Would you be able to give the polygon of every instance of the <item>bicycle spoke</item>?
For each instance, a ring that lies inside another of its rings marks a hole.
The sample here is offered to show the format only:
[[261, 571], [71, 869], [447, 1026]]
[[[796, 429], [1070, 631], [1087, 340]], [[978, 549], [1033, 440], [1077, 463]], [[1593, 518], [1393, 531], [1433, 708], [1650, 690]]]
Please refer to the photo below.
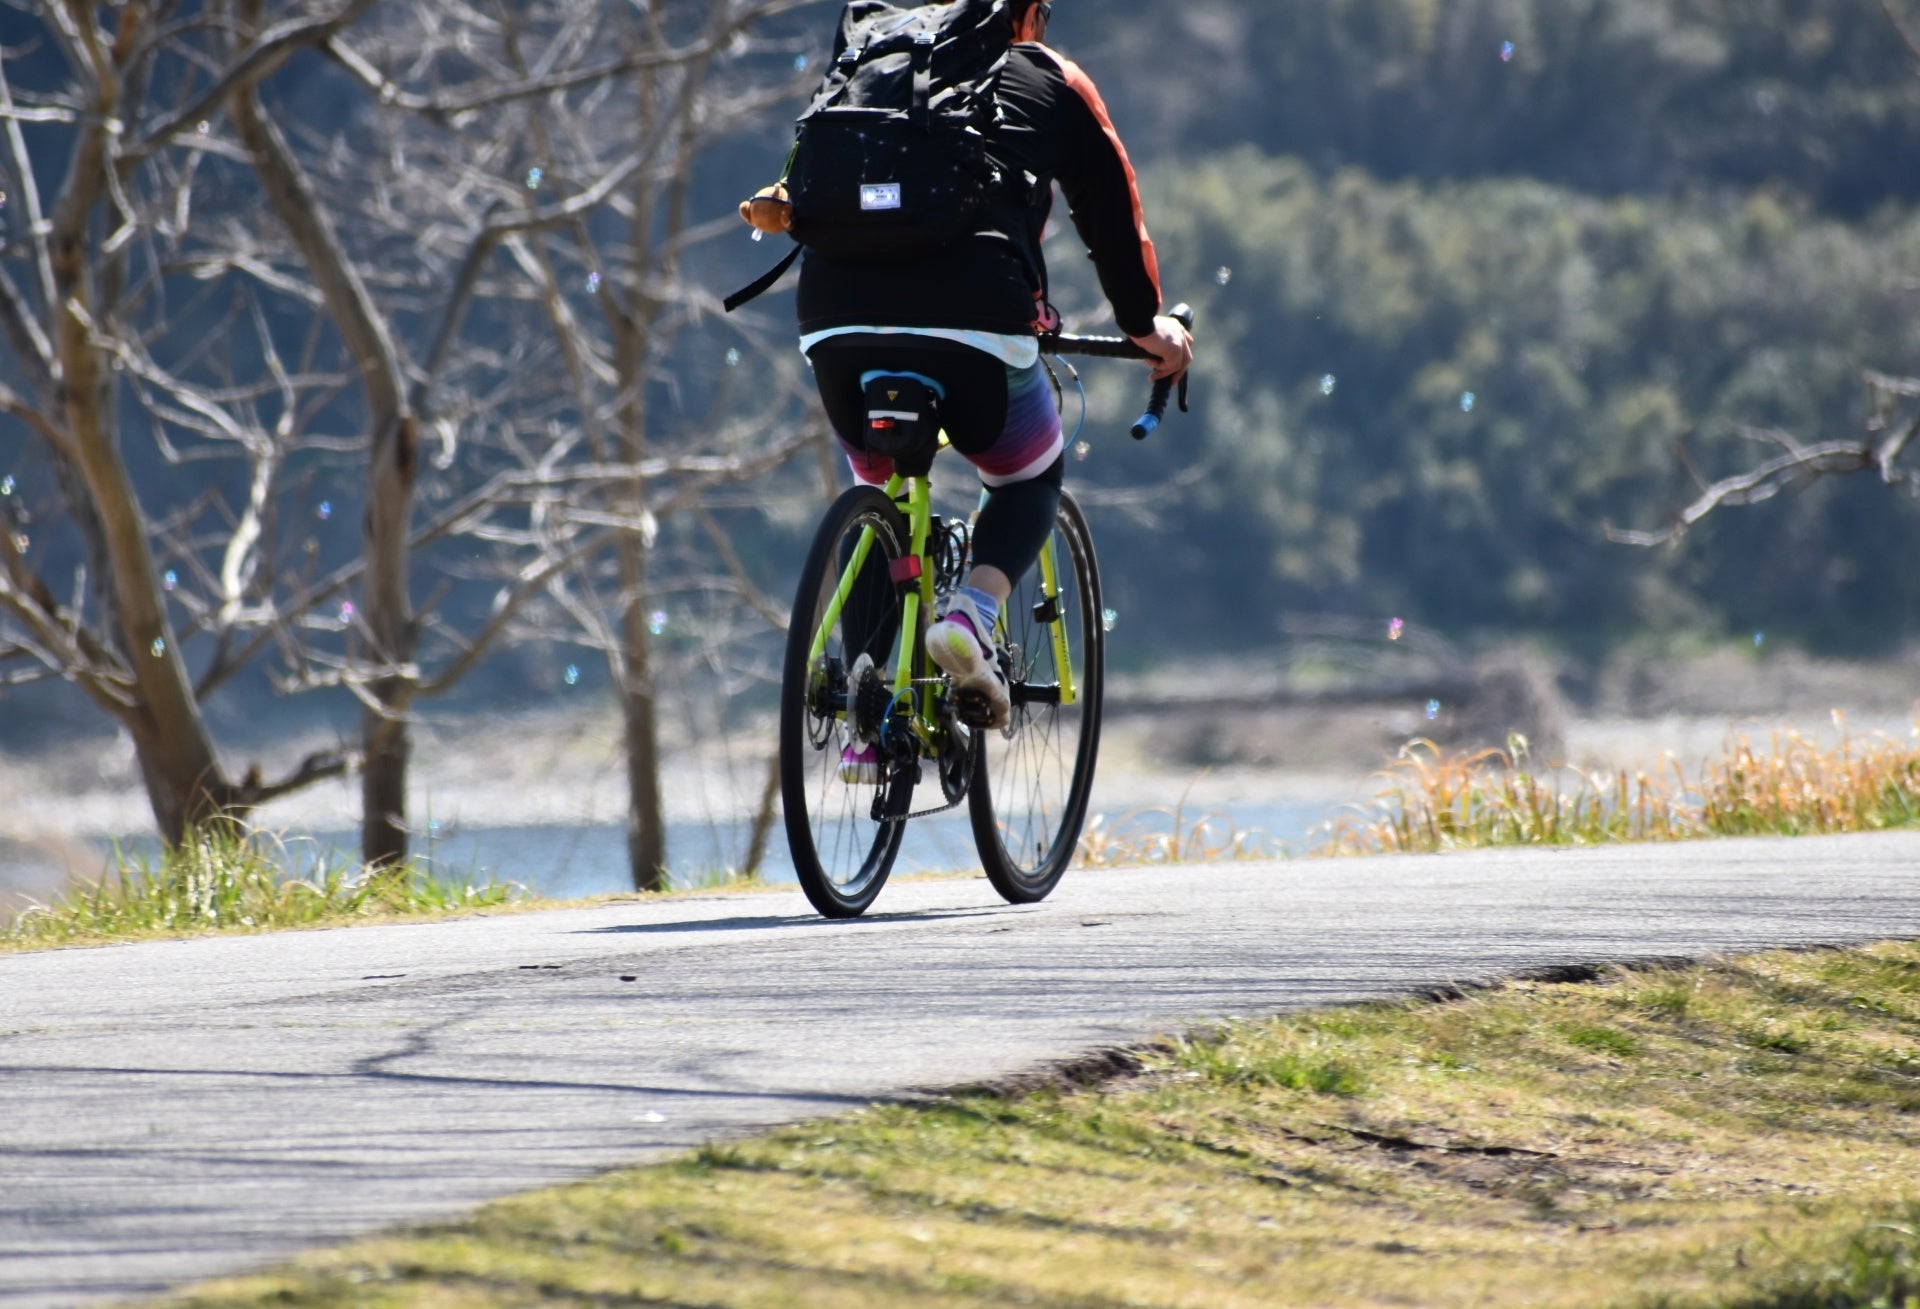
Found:
[[[807, 562], [795, 606], [784, 674], [781, 733], [781, 782], [789, 844], [803, 889], [821, 913], [842, 918], [863, 913], [885, 881], [899, 847], [909, 787], [843, 778], [841, 749], [854, 741], [847, 726], [855, 716], [860, 688], [852, 678], [864, 655], [876, 668], [891, 668], [898, 641], [899, 604], [887, 573], [890, 563], [908, 551], [905, 525], [892, 501], [875, 489], [861, 487], [840, 498], [823, 523]], [[876, 796], [885, 797], [885, 811], [876, 818]]]
[[[1014, 682], [1039, 693], [1021, 697], [1010, 732], [990, 738], [972, 800], [976, 841], [989, 877], [1007, 899], [1024, 903], [1046, 895], [1073, 858], [1085, 819], [1097, 749], [1103, 653], [1097, 570], [1083, 520], [1076, 504], [1066, 495], [1052, 548], [1052, 575], [1059, 591], [1049, 604], [1043, 588], [1046, 569], [1035, 569], [1008, 604], [1010, 651], [1015, 653]], [[1060, 667], [1056, 627], [1063, 629], [1071, 667]], [[1072, 704], [1060, 703], [1068, 686], [1077, 692]], [[1033, 616], [1052, 613], [1051, 622]]]

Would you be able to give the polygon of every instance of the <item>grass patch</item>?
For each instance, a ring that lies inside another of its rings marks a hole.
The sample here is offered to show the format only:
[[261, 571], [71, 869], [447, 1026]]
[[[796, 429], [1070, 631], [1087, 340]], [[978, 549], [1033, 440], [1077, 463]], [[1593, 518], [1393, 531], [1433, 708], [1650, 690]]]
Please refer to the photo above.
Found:
[[1105, 813], [1092, 815], [1078, 843], [1074, 866], [1082, 868], [1112, 868], [1233, 862], [1282, 857], [1286, 852], [1262, 830], [1240, 828], [1228, 814], [1213, 811], [1190, 817], [1179, 806], [1138, 808], [1111, 819]]
[[201, 1287], [180, 1302], [195, 1306], [543, 1306], [653, 1303], [713, 1306], [1053, 1306], [1496, 1305], [1751, 1306], [1907, 1305], [1916, 1291], [1920, 1137], [1920, 945], [1885, 945], [1845, 952], [1768, 954], [1690, 969], [1610, 973], [1592, 984], [1513, 983], [1448, 1003], [1379, 1004], [1228, 1026], [1160, 1048], [1137, 1073], [1096, 1088], [958, 1095], [919, 1106], [890, 1106], [703, 1149], [676, 1161], [502, 1201], [465, 1220], [315, 1253], [272, 1273]]
[[1914, 1309], [1920, 1305], [1920, 1205], [1908, 1204], [1887, 1220], [1871, 1224], [1850, 1235], [1833, 1253], [1821, 1259], [1816, 1267], [1791, 1277], [1761, 1293], [1735, 1302], [1732, 1309]]
[[1076, 847], [1075, 867], [1108, 868], [1235, 862], [1286, 856], [1287, 851], [1264, 830], [1241, 828], [1229, 814], [1215, 810], [1196, 811], [1188, 807], [1193, 785], [1201, 779], [1197, 776], [1174, 805], [1140, 807], [1113, 817], [1098, 812], [1090, 817]]
[[504, 906], [529, 899], [518, 887], [496, 882], [449, 882], [416, 865], [379, 875], [325, 853], [302, 854], [261, 836], [203, 832], [158, 858], [119, 859], [119, 871], [47, 903], [29, 906], [0, 931], [0, 951], [184, 937], [222, 932], [253, 932], [442, 916]]
[[1594, 845], [1627, 841], [1675, 841], [1720, 836], [1836, 834], [1910, 827], [1920, 821], [1920, 743], [1877, 736], [1858, 741], [1844, 732], [1844, 719], [1835, 714], [1843, 733], [1837, 744], [1826, 745], [1796, 733], [1776, 732], [1764, 750], [1742, 735], [1692, 776], [1670, 754], [1660, 772], [1590, 771], [1559, 765], [1535, 768], [1524, 738], [1514, 737], [1509, 749], [1445, 757], [1428, 742], [1414, 742], [1403, 751], [1373, 802], [1326, 825], [1318, 834], [1319, 854], [1405, 853], [1531, 845]]

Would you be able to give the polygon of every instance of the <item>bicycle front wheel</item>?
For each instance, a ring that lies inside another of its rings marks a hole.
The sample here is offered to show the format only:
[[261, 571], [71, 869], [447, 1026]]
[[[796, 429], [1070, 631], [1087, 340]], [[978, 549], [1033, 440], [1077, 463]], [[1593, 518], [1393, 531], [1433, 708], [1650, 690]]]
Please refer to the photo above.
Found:
[[[889, 688], [897, 660], [902, 606], [888, 567], [912, 550], [907, 520], [884, 492], [857, 486], [836, 500], [821, 525], [803, 569], [789, 632], [782, 679], [780, 773], [785, 825], [798, 880], [814, 908], [829, 918], [852, 918], [864, 913], [882, 888], [900, 847], [915, 785], [911, 760], [903, 763], [883, 749], [873, 777], [849, 777], [841, 756], [862, 726], [870, 731], [889, 714]], [[865, 655], [874, 672], [859, 678]]]
[[1011, 665], [1012, 722], [1004, 732], [987, 734], [977, 759], [970, 795], [970, 813], [976, 845], [986, 873], [996, 890], [1012, 904], [1044, 900], [1072, 862], [1085, 823], [1098, 750], [1104, 675], [1104, 611], [1094, 550], [1084, 516], [1071, 495], [1063, 492], [1056, 527], [1038, 566], [1030, 571], [1004, 609], [1003, 648]]

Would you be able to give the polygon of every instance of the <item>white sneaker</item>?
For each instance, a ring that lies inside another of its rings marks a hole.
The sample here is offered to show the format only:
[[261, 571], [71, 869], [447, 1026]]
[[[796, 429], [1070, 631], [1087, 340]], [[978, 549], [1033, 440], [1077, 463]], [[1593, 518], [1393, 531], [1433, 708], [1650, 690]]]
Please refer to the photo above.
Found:
[[925, 642], [928, 656], [953, 679], [963, 722], [993, 730], [1005, 729], [1011, 720], [1011, 705], [1008, 687], [986, 626], [972, 601], [963, 595], [955, 595], [948, 602], [940, 618], [928, 629]]

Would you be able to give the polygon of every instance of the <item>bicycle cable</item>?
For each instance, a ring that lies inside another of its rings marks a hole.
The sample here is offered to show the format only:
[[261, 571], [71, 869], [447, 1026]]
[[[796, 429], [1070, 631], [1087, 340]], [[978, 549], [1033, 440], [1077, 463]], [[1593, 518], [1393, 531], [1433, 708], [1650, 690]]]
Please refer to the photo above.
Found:
[[1056, 361], [1065, 368], [1076, 385], [1080, 401], [1080, 413], [1074, 432], [1063, 441], [1064, 448], [1070, 449], [1078, 444], [1085, 430], [1089, 416], [1089, 398], [1084, 380], [1070, 361], [1061, 356], [1042, 354], [1042, 361], [1046, 368], [1056, 399], [1056, 407], [1064, 411], [1064, 389], [1054, 368]]

